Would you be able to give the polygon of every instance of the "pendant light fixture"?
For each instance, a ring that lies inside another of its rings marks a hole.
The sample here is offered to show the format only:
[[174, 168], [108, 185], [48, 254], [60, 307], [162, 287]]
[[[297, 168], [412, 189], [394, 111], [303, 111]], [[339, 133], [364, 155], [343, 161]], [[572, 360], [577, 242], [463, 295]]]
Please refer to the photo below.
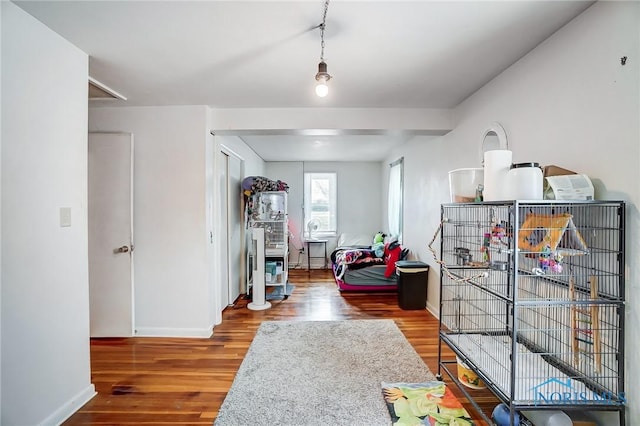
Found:
[[323, 97], [327, 96], [328, 92], [328, 87], [327, 83], [331, 77], [327, 71], [327, 65], [324, 59], [324, 49], [325, 45], [324, 38], [324, 33], [326, 26], [326, 17], [328, 9], [329, 0], [325, 0], [323, 17], [322, 22], [319, 26], [321, 35], [321, 50], [320, 61], [318, 65], [318, 72], [315, 77], [317, 82], [316, 89], [316, 93], [319, 97]]

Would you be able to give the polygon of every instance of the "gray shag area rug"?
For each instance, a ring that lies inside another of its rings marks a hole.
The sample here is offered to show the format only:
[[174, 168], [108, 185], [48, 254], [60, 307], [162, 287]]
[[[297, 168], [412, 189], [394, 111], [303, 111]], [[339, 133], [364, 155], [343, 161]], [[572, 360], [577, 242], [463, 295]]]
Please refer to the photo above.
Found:
[[214, 424], [220, 426], [263, 425], [295, 425], [302, 426], [323, 425], [391, 425], [391, 418], [382, 395], [381, 382], [424, 382], [436, 379], [392, 320], [349, 320], [345, 321], [266, 321], [261, 324], [244, 360], [222, 405]]

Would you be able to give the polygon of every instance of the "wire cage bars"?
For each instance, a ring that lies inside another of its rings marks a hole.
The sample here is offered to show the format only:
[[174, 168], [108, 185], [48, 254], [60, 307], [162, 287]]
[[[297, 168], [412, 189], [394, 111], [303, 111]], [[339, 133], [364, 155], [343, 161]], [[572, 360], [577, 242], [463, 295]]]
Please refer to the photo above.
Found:
[[[624, 202], [509, 201], [505, 202], [446, 204], [441, 207], [441, 274], [440, 337], [484, 382], [512, 411], [526, 409], [580, 409], [620, 411], [620, 423], [624, 425], [624, 270]], [[440, 366], [449, 361], [444, 361], [440, 350]]]

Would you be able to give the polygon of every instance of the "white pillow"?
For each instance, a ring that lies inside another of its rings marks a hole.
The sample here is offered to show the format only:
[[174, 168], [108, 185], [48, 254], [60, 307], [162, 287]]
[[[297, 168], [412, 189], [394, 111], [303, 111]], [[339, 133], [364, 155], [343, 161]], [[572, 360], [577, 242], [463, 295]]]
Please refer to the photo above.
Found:
[[373, 234], [368, 234], [360, 233], [362, 234], [350, 233], [341, 233], [337, 241], [337, 247], [370, 247], [373, 242]]

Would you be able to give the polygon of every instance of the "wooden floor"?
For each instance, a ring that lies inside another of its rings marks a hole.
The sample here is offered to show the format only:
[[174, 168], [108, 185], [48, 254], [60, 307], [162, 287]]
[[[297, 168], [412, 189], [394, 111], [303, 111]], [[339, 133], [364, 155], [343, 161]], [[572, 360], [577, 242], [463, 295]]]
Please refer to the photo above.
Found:
[[[438, 372], [438, 320], [425, 310], [403, 310], [399, 308], [396, 293], [339, 293], [330, 271], [316, 270], [312, 272], [293, 270], [288, 281], [295, 285], [295, 291], [287, 300], [272, 302], [272, 308], [264, 311], [252, 311], [246, 308], [247, 300], [241, 297], [235, 305], [224, 310], [222, 324], [215, 327], [213, 337], [205, 339], [139, 338], [93, 339], [91, 343], [92, 382], [96, 387], [98, 394], [70, 418], [63, 425], [208, 425], [212, 424], [260, 323], [264, 320], [331, 320], [392, 318], [434, 374]], [[471, 391], [487, 413], [498, 403], [487, 391]], [[475, 419], [479, 419], [471, 405], [464, 403]], [[455, 386], [451, 385], [455, 394], [465, 401]], [[477, 425], [487, 425], [479, 420]]]

